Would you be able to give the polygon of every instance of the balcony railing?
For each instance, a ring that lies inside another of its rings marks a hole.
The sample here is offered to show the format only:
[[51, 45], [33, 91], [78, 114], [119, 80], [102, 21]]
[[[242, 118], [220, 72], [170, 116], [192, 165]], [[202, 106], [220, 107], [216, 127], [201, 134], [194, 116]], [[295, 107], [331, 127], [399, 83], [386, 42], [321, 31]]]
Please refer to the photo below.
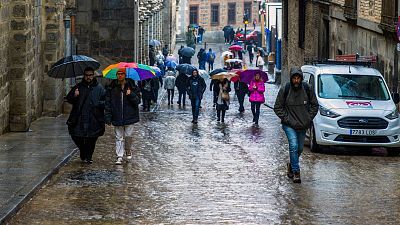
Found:
[[358, 16], [357, 11], [357, 0], [347, 0], [345, 1], [344, 10], [344, 17], [347, 19], [351, 21], [356, 21]]
[[399, 7], [395, 4], [398, 4], [397, 1], [389, 0], [383, 0], [382, 3], [382, 10], [381, 21], [379, 25], [379, 27], [385, 31], [391, 32], [395, 32], [395, 30], [397, 22], [397, 7]]

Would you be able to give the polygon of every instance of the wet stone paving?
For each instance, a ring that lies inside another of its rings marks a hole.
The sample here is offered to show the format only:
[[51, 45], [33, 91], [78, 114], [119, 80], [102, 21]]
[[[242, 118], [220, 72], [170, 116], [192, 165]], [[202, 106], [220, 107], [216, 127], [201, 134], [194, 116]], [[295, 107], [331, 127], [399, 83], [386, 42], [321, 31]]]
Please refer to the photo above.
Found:
[[[20, 211], [8, 224], [280, 224], [400, 224], [400, 174], [399, 157], [387, 157], [385, 149], [350, 149], [334, 148], [326, 149], [321, 153], [312, 153], [306, 147], [301, 158], [302, 184], [295, 184], [286, 177], [286, 163], [288, 159], [288, 145], [279, 121], [271, 109], [262, 106], [259, 128], [253, 126], [248, 98], [245, 106], [246, 112], [239, 115], [237, 98], [233, 98], [224, 124], [216, 122], [216, 112], [212, 105], [212, 93], [207, 89], [198, 124], [193, 126], [190, 105], [180, 109], [176, 104], [168, 106], [164, 97], [157, 111], [142, 114], [131, 141], [134, 148], [133, 159], [120, 166], [115, 165], [114, 135], [112, 127], [108, 127], [105, 136], [99, 139], [94, 155], [94, 163], [90, 165], [81, 164], [78, 154], [52, 178]], [[273, 105], [279, 86], [267, 84], [266, 98], [269, 105]], [[223, 47], [215, 46], [219, 52]]]

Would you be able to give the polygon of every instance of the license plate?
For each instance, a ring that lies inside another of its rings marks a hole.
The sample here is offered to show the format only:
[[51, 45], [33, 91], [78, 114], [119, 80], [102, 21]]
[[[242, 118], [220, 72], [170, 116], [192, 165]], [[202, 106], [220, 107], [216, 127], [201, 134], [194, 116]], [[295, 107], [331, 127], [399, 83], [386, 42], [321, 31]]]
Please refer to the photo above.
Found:
[[350, 135], [360, 135], [369, 136], [373, 136], [377, 134], [377, 130], [373, 130], [361, 129], [351, 129], [350, 131]]

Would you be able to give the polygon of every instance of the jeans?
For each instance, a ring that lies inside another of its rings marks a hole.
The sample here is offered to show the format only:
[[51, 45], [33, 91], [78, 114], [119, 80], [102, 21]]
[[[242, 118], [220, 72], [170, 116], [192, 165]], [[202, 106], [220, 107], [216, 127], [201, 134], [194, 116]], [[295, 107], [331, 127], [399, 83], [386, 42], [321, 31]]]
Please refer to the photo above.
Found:
[[251, 102], [251, 108], [253, 116], [253, 123], [254, 121], [257, 125], [259, 120], [260, 110], [261, 102]]
[[168, 104], [173, 104], [174, 93], [174, 89], [167, 89], [168, 97]]
[[125, 147], [127, 147], [129, 150], [128, 154], [131, 154], [132, 141], [129, 146], [126, 142], [128, 137], [131, 139], [133, 137], [131, 137], [133, 133], [134, 129], [134, 125], [126, 125], [124, 126], [115, 126], [114, 128], [116, 139], [116, 152], [117, 156], [122, 158], [124, 155], [125, 151]]
[[179, 96], [178, 103], [180, 106], [181, 102], [184, 106], [185, 105], [186, 95], [186, 91], [179, 91]]
[[[221, 120], [223, 123], [224, 121], [226, 110], [217, 110], [217, 118], [219, 122]], [[221, 115], [222, 113], [222, 117], [221, 119]]]
[[249, 59], [250, 65], [254, 64], [252, 63], [254, 58], [254, 54], [253, 53], [249, 53]]
[[92, 160], [92, 157], [98, 137], [85, 137], [71, 136], [72, 139], [80, 151], [80, 156], [81, 160]]
[[212, 71], [213, 70], [213, 66], [214, 62], [209, 62], [208, 65], [208, 71]]
[[199, 69], [201, 70], [205, 70], [205, 67], [206, 61], [200, 61], [199, 64]]
[[193, 98], [195, 99], [191, 99], [191, 103], [192, 109], [193, 120], [196, 121], [198, 120], [199, 112], [199, 108], [201, 104], [201, 99], [199, 98]]
[[299, 172], [300, 170], [299, 162], [299, 158], [303, 150], [304, 142], [305, 140], [306, 130], [295, 130], [292, 128], [288, 126], [284, 125], [282, 125], [282, 127], [287, 137], [289, 144], [289, 149], [290, 161], [293, 173], [294, 172]]

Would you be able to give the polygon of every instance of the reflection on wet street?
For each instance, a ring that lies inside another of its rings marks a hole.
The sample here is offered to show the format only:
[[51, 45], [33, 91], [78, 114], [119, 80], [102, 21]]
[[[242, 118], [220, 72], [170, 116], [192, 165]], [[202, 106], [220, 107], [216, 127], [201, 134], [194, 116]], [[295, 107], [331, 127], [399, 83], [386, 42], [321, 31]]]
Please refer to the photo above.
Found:
[[[133, 160], [120, 166], [115, 165], [113, 128], [108, 127], [106, 135], [99, 140], [94, 156], [94, 165], [83, 165], [77, 156], [56, 175], [49, 182], [10, 222], [10, 224], [217, 224], [221, 223], [228, 224], [400, 224], [400, 169], [398, 157], [387, 157], [384, 149], [339, 149], [339, 154], [330, 148], [321, 153], [311, 153], [307, 147], [301, 157], [302, 175], [302, 184], [295, 184], [286, 177], [286, 163], [288, 159], [288, 145], [279, 121], [271, 109], [262, 106], [259, 128], [253, 126], [248, 98], [245, 106], [246, 110], [244, 114], [238, 114], [238, 101], [234, 98], [227, 113], [225, 124], [216, 122], [216, 112], [212, 105], [211, 92], [207, 89], [198, 124], [193, 126], [190, 105], [185, 108], [180, 108], [175, 104], [169, 107], [164, 100], [157, 112], [142, 114], [141, 122], [137, 124], [132, 141], [134, 147]], [[268, 83], [266, 95], [268, 104], [272, 106], [279, 87]]]

